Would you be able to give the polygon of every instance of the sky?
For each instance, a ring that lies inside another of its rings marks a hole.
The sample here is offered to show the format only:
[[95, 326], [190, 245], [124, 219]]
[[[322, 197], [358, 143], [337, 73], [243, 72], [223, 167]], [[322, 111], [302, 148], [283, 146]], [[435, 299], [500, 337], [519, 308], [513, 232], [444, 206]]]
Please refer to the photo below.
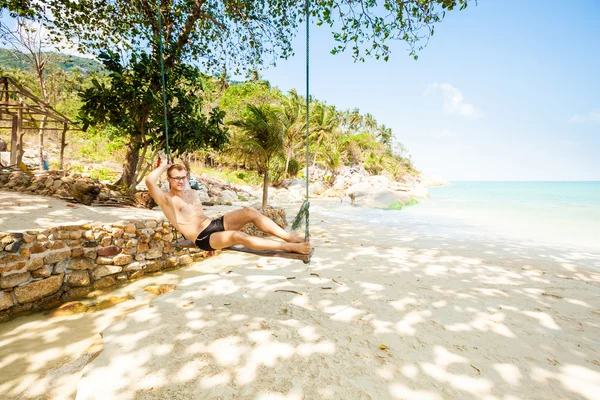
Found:
[[[389, 62], [373, 60], [354, 63], [350, 53], [330, 55], [334, 43], [328, 28], [311, 26], [310, 94], [341, 109], [357, 108], [363, 113], [371, 113], [379, 123], [392, 128], [394, 135], [408, 150], [416, 167], [423, 173], [452, 181], [472, 180], [479, 181], [533, 181], [600, 180], [600, 0], [575, 0], [568, 2], [553, 0], [479, 0], [478, 5], [470, 4], [465, 10], [448, 12], [417, 61], [409, 57], [406, 43], [395, 42]], [[264, 79], [284, 91], [294, 88], [305, 95], [305, 40], [303, 27], [294, 43], [297, 55], [261, 72]]]
[[[364, 62], [353, 62], [350, 52], [331, 56], [330, 51], [335, 45], [329, 28], [311, 25], [310, 78], [311, 95], [340, 109], [359, 109], [362, 114], [371, 113], [379, 123], [391, 128], [395, 136], [407, 149], [416, 168], [425, 174], [453, 181], [533, 181], [600, 180], [600, 0], [574, 0], [567, 2], [556, 0], [479, 0], [476, 6], [472, 1], [466, 10], [448, 12], [445, 19], [436, 25], [435, 33], [416, 61], [408, 55], [407, 43], [394, 42], [389, 62], [371, 59]], [[297, 55], [262, 71], [262, 77], [285, 92], [295, 87], [301, 95], [305, 94], [305, 34], [303, 26], [293, 44]]]

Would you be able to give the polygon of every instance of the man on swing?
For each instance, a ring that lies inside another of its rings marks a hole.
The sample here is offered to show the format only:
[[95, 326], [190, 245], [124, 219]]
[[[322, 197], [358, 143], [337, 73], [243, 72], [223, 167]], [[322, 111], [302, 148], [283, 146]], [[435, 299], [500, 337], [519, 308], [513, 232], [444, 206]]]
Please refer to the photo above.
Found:
[[[274, 222], [253, 208], [246, 208], [228, 213], [219, 218], [212, 220], [204, 215], [202, 208], [202, 204], [194, 190], [186, 189], [187, 171], [183, 165], [168, 163], [160, 165], [148, 175], [145, 181], [150, 194], [173, 226], [188, 239], [192, 241], [201, 249], [207, 251], [213, 251], [229, 247], [236, 244], [240, 244], [254, 250], [280, 250], [308, 255], [312, 250], [309, 242], [294, 234], [285, 231]], [[239, 231], [243, 226], [251, 222], [263, 232], [279, 237], [285, 241], [271, 240], [248, 235]], [[170, 188], [169, 192], [164, 193], [156, 183], [166, 169]]]

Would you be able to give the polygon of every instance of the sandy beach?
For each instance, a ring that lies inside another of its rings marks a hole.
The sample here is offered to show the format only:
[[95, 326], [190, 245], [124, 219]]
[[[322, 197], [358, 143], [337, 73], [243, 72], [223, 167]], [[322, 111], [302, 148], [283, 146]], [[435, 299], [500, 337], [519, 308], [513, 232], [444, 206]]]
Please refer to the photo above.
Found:
[[[41, 314], [19, 318], [0, 325], [0, 394], [6, 399], [61, 398], [94, 399], [516, 399], [599, 399], [600, 385], [600, 252], [533, 245], [523, 241], [496, 241], [482, 235], [479, 239], [452, 238], [402, 225], [391, 229], [361, 224], [333, 211], [331, 203], [311, 207], [311, 233], [316, 252], [309, 266], [292, 260], [262, 258], [229, 251], [188, 267], [137, 281], [112, 293], [133, 295], [134, 299], [97, 313], [53, 318]], [[0, 192], [0, 223], [3, 231], [85, 220], [109, 222], [157, 211], [74, 206], [47, 198]], [[144, 286], [160, 283], [176, 284], [178, 289], [157, 297], [143, 291]], [[285, 205], [289, 217], [293, 216], [298, 206]], [[207, 209], [209, 215], [226, 209]]]

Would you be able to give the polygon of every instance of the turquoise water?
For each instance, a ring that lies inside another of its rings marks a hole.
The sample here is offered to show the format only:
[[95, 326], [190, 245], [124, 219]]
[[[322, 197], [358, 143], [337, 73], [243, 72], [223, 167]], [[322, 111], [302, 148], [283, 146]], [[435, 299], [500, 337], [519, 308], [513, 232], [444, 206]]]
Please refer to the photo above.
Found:
[[506, 237], [512, 237], [559, 245], [600, 248], [600, 182], [457, 182], [445, 187], [430, 188], [430, 199], [423, 200], [420, 204], [404, 210], [408, 215], [425, 218], [437, 218], [446, 223], [461, 224]]
[[384, 210], [346, 206], [336, 203], [318, 206], [323, 215], [364, 225], [368, 229], [376, 228], [386, 232], [394, 232], [399, 235], [461, 239], [497, 240], [526, 245], [539, 245], [560, 248], [574, 248], [592, 251], [600, 251], [600, 182], [457, 182], [445, 187], [429, 188], [430, 199], [420, 200], [419, 204], [397, 210]]

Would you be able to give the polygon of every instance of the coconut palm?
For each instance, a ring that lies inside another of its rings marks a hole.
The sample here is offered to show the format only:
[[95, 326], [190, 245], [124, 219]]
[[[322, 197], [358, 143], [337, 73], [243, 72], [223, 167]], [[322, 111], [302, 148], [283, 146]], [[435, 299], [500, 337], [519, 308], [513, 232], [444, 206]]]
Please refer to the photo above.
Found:
[[280, 116], [284, 129], [284, 141], [283, 146], [286, 158], [284, 176], [287, 177], [289, 169], [289, 165], [294, 153], [303, 143], [303, 133], [306, 127], [305, 118], [305, 107], [303, 107], [303, 100], [293, 88], [288, 95], [283, 97], [282, 103], [280, 107]]
[[331, 174], [331, 179], [329, 180], [329, 184], [333, 185], [339, 171], [338, 170], [342, 163], [342, 153], [341, 149], [342, 145], [341, 141], [336, 136], [336, 140], [332, 140], [328, 141], [325, 145], [326, 152], [324, 154], [324, 161], [327, 168]]
[[268, 104], [253, 105], [248, 104], [242, 119], [233, 121], [229, 124], [240, 128], [241, 132], [233, 150], [242, 158], [250, 164], [254, 164], [257, 168], [259, 173], [263, 174], [264, 180], [262, 204], [262, 209], [266, 208], [268, 197], [269, 169], [271, 161], [276, 154], [282, 150], [283, 146], [283, 125], [275, 108]]
[[328, 106], [323, 103], [317, 102], [312, 104], [313, 108], [311, 112], [312, 136], [311, 140], [315, 143], [314, 152], [314, 156], [312, 166], [315, 166], [318, 154], [322, 143], [325, 138], [334, 134], [334, 132], [339, 126], [339, 120], [338, 113], [335, 106]]
[[391, 149], [392, 132], [392, 128], [387, 128], [383, 123], [381, 126], [377, 128], [377, 137], [382, 144], [388, 149]]

